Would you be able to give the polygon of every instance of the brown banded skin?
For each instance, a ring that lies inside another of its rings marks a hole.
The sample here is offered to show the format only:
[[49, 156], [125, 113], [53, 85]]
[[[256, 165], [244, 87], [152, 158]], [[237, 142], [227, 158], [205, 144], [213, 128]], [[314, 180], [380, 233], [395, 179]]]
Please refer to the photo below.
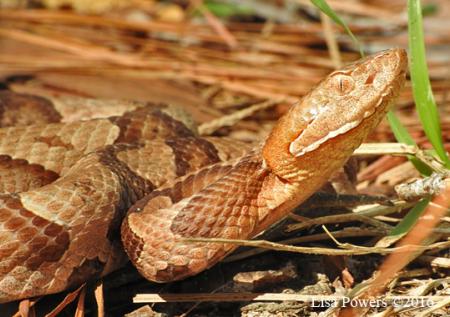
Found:
[[19, 94], [9, 91], [0, 91], [0, 127], [16, 126], [25, 126], [33, 124], [43, 124], [60, 122], [62, 118], [61, 114], [55, 109], [50, 101], [41, 97], [24, 94]]
[[129, 256], [142, 275], [151, 281], [166, 282], [177, 280], [196, 274], [218, 262], [236, 247], [230, 244], [185, 242], [185, 238], [193, 237], [212, 238], [250, 239], [284, 216], [294, 207], [302, 202], [322, 186], [334, 171], [342, 167], [353, 151], [360, 145], [367, 135], [382, 119], [404, 84], [407, 61], [405, 50], [393, 49], [366, 58], [328, 76], [287, 113], [276, 125], [263, 146], [239, 160], [225, 164], [221, 163], [206, 168], [177, 181], [168, 187], [154, 192], [135, 204], [122, 224], [122, 240]]
[[169, 138], [195, 136], [192, 131], [186, 128], [184, 124], [165, 113], [166, 109], [152, 108], [139, 108], [133, 111], [125, 113], [123, 116], [66, 123], [52, 123], [45, 125], [36, 125], [4, 128], [0, 129], [0, 156], [7, 156], [12, 160], [25, 160], [29, 164], [41, 165], [45, 170], [62, 175], [84, 155], [105, 146], [117, 143], [130, 143], [143, 142], [157, 138]]
[[127, 113], [132, 113], [139, 109], [146, 111], [153, 109], [158, 109], [167, 114], [174, 119], [183, 123], [190, 131], [196, 131], [196, 126], [191, 116], [182, 109], [178, 107], [170, 105], [145, 102], [110, 99], [93, 99], [74, 97], [58, 97], [52, 96], [44, 97], [10, 91], [0, 91], [0, 128], [5, 127], [14, 127], [64, 122], [65, 123], [87, 120], [122, 116]]
[[[264, 144], [236, 159], [239, 149], [228, 140], [200, 139], [178, 119], [167, 114], [168, 109], [138, 109], [119, 117], [80, 122], [0, 129], [0, 175], [8, 180], [0, 197], [0, 302], [53, 293], [76, 286], [89, 279], [104, 275], [119, 267], [125, 260], [119, 237], [119, 229], [126, 253], [144, 277], [152, 281], [167, 282], [193, 275], [215, 264], [235, 247], [230, 244], [204, 243], [189, 243], [183, 240], [190, 237], [246, 239], [254, 236], [281, 218], [325, 183], [331, 174], [340, 167], [384, 115], [403, 85], [406, 66], [406, 53], [402, 50], [394, 49], [367, 58], [327, 77], [280, 120]], [[33, 170], [31, 178], [17, 178], [17, 174]], [[14, 189], [17, 182], [23, 183], [19, 193]], [[1, 172], [2, 166], [8, 168], [8, 172]]]
[[[81, 122], [0, 129], [0, 164], [1, 188], [5, 194], [0, 195], [0, 302], [53, 293], [78, 285], [90, 279], [104, 275], [121, 266], [127, 260], [119, 238], [120, 222], [130, 206], [152, 190], [185, 173], [194, 171], [206, 165], [218, 162], [220, 158], [231, 154], [216, 149], [212, 142], [197, 137], [179, 121], [174, 119], [158, 109], [139, 109], [119, 117]], [[222, 140], [221, 144], [226, 148], [226, 141]]]

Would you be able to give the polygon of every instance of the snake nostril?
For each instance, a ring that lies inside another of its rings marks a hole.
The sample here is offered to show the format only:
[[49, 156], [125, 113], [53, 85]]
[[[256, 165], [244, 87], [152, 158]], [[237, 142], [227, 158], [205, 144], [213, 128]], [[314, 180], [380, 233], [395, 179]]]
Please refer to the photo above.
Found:
[[375, 73], [371, 73], [367, 78], [365, 82], [366, 85], [372, 84], [376, 76], [376, 74]]

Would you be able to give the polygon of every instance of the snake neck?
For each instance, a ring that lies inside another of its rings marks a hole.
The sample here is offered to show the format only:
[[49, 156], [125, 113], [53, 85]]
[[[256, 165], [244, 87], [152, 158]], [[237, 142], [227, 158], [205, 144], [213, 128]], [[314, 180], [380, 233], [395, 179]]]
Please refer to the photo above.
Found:
[[291, 144], [301, 132], [307, 129], [307, 124], [298, 111], [299, 104], [292, 107], [277, 123], [266, 140], [262, 148], [262, 156], [265, 164], [271, 171], [275, 175], [285, 182], [292, 184], [300, 183], [311, 176], [311, 169], [306, 165], [302, 163], [302, 158], [295, 157], [290, 151]]

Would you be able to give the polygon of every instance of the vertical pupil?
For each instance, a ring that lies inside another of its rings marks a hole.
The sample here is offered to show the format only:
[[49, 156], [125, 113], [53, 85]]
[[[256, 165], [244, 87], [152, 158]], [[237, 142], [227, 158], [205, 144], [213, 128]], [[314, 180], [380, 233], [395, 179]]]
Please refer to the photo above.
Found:
[[354, 86], [353, 80], [351, 77], [344, 75], [339, 74], [335, 77], [334, 77], [332, 85], [334, 86], [333, 88], [338, 94], [343, 95], [348, 93], [351, 92]]

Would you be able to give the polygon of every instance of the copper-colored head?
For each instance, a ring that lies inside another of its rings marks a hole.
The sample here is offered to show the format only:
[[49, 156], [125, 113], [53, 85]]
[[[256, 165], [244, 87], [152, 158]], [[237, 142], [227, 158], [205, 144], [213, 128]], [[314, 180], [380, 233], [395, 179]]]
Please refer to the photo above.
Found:
[[293, 157], [298, 158], [319, 148], [324, 144], [361, 126], [366, 119], [378, 122], [387, 110], [388, 106], [398, 93], [404, 81], [407, 64], [406, 52], [402, 49], [391, 49], [365, 58], [342, 69], [332, 73], [323, 80], [297, 104], [293, 106], [285, 116], [281, 118], [269, 137], [263, 149], [263, 155], [270, 167], [279, 166], [280, 162], [290, 161]]

